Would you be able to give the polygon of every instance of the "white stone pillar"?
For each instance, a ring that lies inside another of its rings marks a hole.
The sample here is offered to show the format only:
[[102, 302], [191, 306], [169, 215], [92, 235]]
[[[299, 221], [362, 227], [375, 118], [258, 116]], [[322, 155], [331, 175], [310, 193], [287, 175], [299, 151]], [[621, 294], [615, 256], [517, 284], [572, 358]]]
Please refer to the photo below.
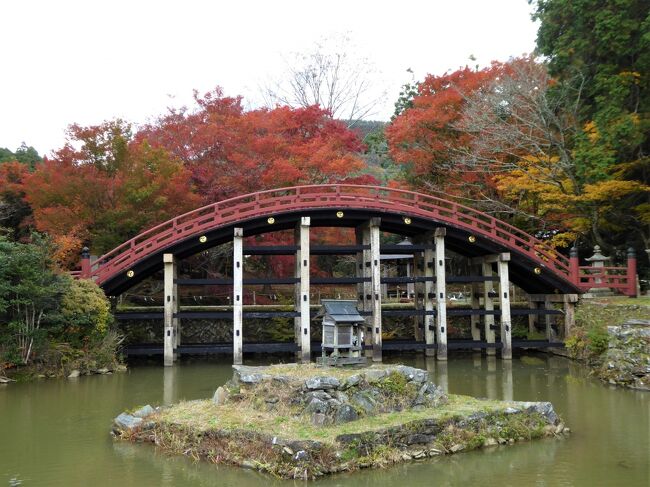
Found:
[[424, 328], [425, 342], [427, 347], [425, 350], [425, 355], [430, 357], [435, 356], [435, 350], [433, 346], [435, 342], [435, 317], [430, 314], [435, 308], [434, 303], [436, 292], [434, 283], [431, 279], [435, 274], [435, 251], [432, 247], [433, 243], [433, 239], [429, 236], [425, 241], [426, 247], [424, 253], [424, 274], [427, 279], [424, 286], [424, 292], [425, 310], [427, 313], [424, 318]]
[[173, 315], [177, 299], [175, 293], [174, 277], [175, 273], [175, 263], [173, 254], [163, 254], [164, 274], [164, 328], [163, 332], [164, 354], [164, 366], [172, 366], [174, 361], [174, 347], [175, 343], [174, 328], [174, 320]]
[[511, 317], [510, 294], [509, 275], [509, 267], [510, 253], [501, 253], [497, 262], [497, 268], [500, 285], [501, 337], [502, 347], [501, 351], [502, 359], [508, 360], [512, 359], [512, 351], [511, 334], [512, 330]]
[[310, 306], [310, 217], [301, 217], [300, 221], [295, 231], [295, 240], [298, 248], [296, 253], [295, 276], [300, 280], [296, 285], [296, 294], [295, 311], [299, 312], [300, 316], [295, 318], [296, 343], [300, 348], [300, 352], [299, 356], [302, 363], [310, 362], [311, 356]]
[[369, 225], [370, 233], [371, 280], [372, 290], [371, 294], [372, 310], [372, 341], [373, 345], [372, 356], [373, 361], [378, 362], [382, 362], [382, 331], [381, 286], [380, 257], [380, 218], [372, 218]]
[[243, 228], [235, 228], [233, 242], [233, 364], [240, 365], [243, 361], [243, 264]]
[[[486, 313], [484, 321], [484, 327], [486, 342], [489, 344], [495, 344], [495, 332], [493, 328], [495, 323], [494, 315]], [[494, 309], [494, 303], [491, 295], [494, 291], [493, 281], [487, 280], [484, 283], [484, 308], [486, 312], [492, 312]], [[482, 265], [482, 272], [484, 277], [492, 277], [493, 273], [491, 263], [483, 262]], [[489, 347], [486, 350], [487, 355], [491, 356], [496, 354], [495, 348]]]
[[445, 260], [445, 242], [446, 228], [435, 228], [434, 238], [435, 240], [435, 265], [436, 287], [436, 321], [437, 357], [438, 360], [447, 360], [447, 324], [446, 319], [447, 315], [446, 310], [446, 283]]

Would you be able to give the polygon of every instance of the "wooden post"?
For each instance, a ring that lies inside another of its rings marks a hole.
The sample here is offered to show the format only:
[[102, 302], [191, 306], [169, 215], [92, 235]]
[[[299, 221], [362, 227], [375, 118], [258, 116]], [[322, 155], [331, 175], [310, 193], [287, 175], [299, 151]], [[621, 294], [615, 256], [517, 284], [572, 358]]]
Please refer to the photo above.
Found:
[[[552, 315], [548, 314], [545, 314], [546, 336], [547, 341], [551, 342], [556, 341], [556, 335], [552, 327]], [[544, 309], [547, 310], [553, 309], [553, 305], [551, 299], [551, 295], [546, 295], [544, 302]]]
[[83, 247], [81, 255], [81, 272], [80, 277], [86, 279], [90, 278], [91, 268], [90, 256], [90, 252], [88, 247]]
[[[492, 294], [494, 291], [493, 281], [487, 280], [484, 283], [484, 308], [487, 313], [494, 311], [494, 304]], [[484, 321], [485, 336], [487, 344], [495, 344], [495, 332], [493, 328], [495, 324], [494, 314], [486, 314]], [[484, 277], [490, 277], [493, 275], [492, 264], [487, 262], [482, 262], [482, 273]], [[492, 347], [488, 347], [486, 350], [487, 355], [491, 356], [496, 354], [496, 350]]]
[[571, 282], [577, 286], [581, 285], [580, 284], [580, 277], [579, 272], [580, 274], [579, 263], [579, 257], [578, 248], [574, 246], [570, 250], [569, 273], [569, 277]]
[[446, 229], [442, 227], [435, 229], [434, 235], [435, 245], [435, 266], [436, 288], [436, 322], [437, 355], [437, 360], [447, 360], [447, 334], [446, 311], [446, 284], [445, 261], [445, 241]]
[[[368, 248], [361, 251], [361, 259], [359, 272], [361, 277], [366, 278], [361, 287], [361, 292], [362, 310], [366, 312], [372, 312], [372, 302], [371, 261], [370, 249]], [[365, 319], [364, 344], [365, 355], [368, 359], [372, 357], [372, 347], [373, 319], [372, 315], [367, 315]], [[356, 228], [356, 234], [357, 242], [365, 246], [370, 246], [370, 229], [367, 224]]]
[[164, 366], [172, 366], [174, 361], [174, 343], [175, 343], [173, 318], [175, 297], [174, 294], [174, 258], [173, 254], [163, 254], [164, 276], [164, 329], [163, 333], [164, 349]]
[[501, 353], [503, 359], [508, 360], [512, 360], [511, 327], [511, 314], [509, 280], [509, 267], [510, 253], [500, 253], [497, 265], [497, 269], [499, 278], [500, 286], [501, 336], [502, 348]]
[[310, 361], [311, 357], [310, 306], [310, 242], [309, 238], [310, 230], [310, 217], [301, 217], [300, 222], [295, 231], [295, 238], [298, 249], [296, 254], [295, 277], [299, 278], [299, 282], [296, 285], [296, 294], [295, 311], [300, 312], [300, 316], [295, 318], [296, 342], [300, 349], [300, 361], [306, 363]]
[[[423, 310], [423, 300], [420, 296], [424, 294], [424, 287], [423, 283], [416, 280], [414, 283], [414, 307], [416, 311]], [[424, 275], [423, 268], [423, 258], [421, 252], [414, 252], [413, 257], [413, 275], [416, 279], [421, 277]], [[420, 315], [416, 314], [413, 318], [414, 332], [414, 337], [417, 342], [424, 341], [423, 324], [424, 321]]]
[[[529, 313], [528, 318], [529, 339], [536, 331], [535, 325], [537, 317], [535, 314], [530, 314]], [[528, 300], [529, 304], [529, 309], [532, 310], [536, 310], [537, 308], [537, 303], [529, 296]]]
[[628, 297], [632, 297], [634, 298], [638, 297], [637, 292], [637, 259], [635, 250], [632, 246], [627, 249], [627, 288], [625, 293]]
[[[478, 315], [472, 314], [470, 318], [472, 341], [481, 341], [480, 320], [480, 316]], [[472, 310], [480, 310], [480, 303], [479, 286], [477, 282], [471, 282], [471, 297], [470, 301]], [[472, 266], [472, 274], [476, 273], [477, 275], [480, 272], [477, 266]], [[480, 350], [479, 348], [474, 350]]]
[[178, 316], [180, 308], [180, 300], [178, 292], [178, 286], [177, 282], [178, 274], [178, 265], [176, 259], [174, 259], [173, 268], [173, 286], [172, 303], [173, 311], [172, 324], [174, 331], [174, 342], [173, 346], [174, 350], [174, 362], [178, 359], [180, 355], [177, 350], [181, 344], [181, 322]]
[[435, 356], [435, 349], [433, 348], [435, 341], [435, 317], [431, 314], [435, 308], [434, 304], [436, 292], [434, 283], [431, 279], [435, 276], [435, 252], [433, 248], [433, 238], [429, 234], [425, 240], [426, 248], [424, 252], [424, 273], [427, 280], [425, 281], [424, 290], [425, 310], [427, 313], [424, 318], [424, 331], [426, 347], [425, 352], [425, 356]]
[[369, 225], [370, 233], [371, 280], [372, 288], [371, 294], [372, 306], [372, 327], [373, 349], [372, 358], [374, 362], [382, 362], [382, 346], [381, 285], [380, 262], [380, 218], [372, 218]]
[[233, 364], [240, 365], [243, 361], [243, 279], [243, 228], [235, 228], [233, 242]]
[[574, 294], [564, 294], [564, 306], [565, 320], [564, 340], [569, 337], [572, 329], [575, 325], [575, 305], [578, 300], [578, 295]]

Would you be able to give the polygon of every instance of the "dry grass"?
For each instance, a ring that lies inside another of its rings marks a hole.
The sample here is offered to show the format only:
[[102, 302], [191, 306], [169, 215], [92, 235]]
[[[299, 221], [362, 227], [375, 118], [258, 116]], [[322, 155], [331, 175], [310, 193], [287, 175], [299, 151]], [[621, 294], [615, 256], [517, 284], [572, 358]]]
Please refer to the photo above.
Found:
[[351, 366], [342, 367], [320, 366], [313, 363], [307, 364], [282, 364], [272, 365], [266, 368], [263, 372], [271, 375], [280, 375], [295, 379], [305, 380], [313, 377], [324, 376], [334, 377], [342, 381], [354, 375], [366, 372], [369, 370], [383, 370], [396, 367], [394, 365], [374, 364], [370, 366], [366, 366], [350, 367]]
[[217, 429], [222, 430], [248, 430], [280, 437], [289, 440], [316, 440], [334, 445], [337, 436], [344, 434], [352, 434], [379, 430], [418, 420], [431, 419], [442, 420], [454, 417], [465, 416], [478, 412], [493, 412], [505, 409], [509, 404], [497, 401], [480, 400], [465, 396], [451, 395], [448, 404], [436, 408], [413, 411], [394, 412], [365, 417], [353, 422], [320, 427], [311, 425], [308, 417], [284, 415], [281, 411], [265, 411], [257, 409], [250, 403], [240, 403], [216, 406], [209, 400], [185, 401], [163, 410], [151, 419], [157, 422], [186, 427], [198, 432], [203, 432]]

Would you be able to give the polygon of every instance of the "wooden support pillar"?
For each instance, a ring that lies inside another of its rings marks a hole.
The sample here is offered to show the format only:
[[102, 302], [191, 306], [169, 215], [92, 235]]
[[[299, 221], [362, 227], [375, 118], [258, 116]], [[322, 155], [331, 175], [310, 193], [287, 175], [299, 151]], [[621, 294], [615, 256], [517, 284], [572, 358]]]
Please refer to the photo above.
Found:
[[172, 303], [173, 311], [172, 324], [174, 331], [174, 362], [178, 359], [180, 355], [177, 350], [181, 344], [181, 322], [178, 316], [180, 309], [180, 298], [178, 292], [178, 286], [177, 282], [178, 274], [178, 267], [177, 262], [174, 258], [173, 271], [173, 294]]
[[[552, 342], [556, 341], [557, 336], [553, 328], [553, 318], [551, 314], [545, 314], [545, 319], [546, 337], [547, 341]], [[553, 309], [552, 299], [551, 295], [546, 295], [544, 302], [544, 309], [547, 310]]]
[[233, 364], [240, 365], [243, 361], [243, 264], [243, 228], [235, 228], [233, 242]]
[[[415, 281], [414, 286], [414, 306], [415, 310], [423, 310], [424, 294], [424, 283]], [[413, 257], [413, 276], [417, 278], [424, 276], [423, 265], [423, 256], [421, 252], [414, 252]], [[423, 325], [424, 321], [420, 315], [413, 315], [414, 337], [417, 342], [423, 341], [424, 337], [424, 332]]]
[[[528, 317], [528, 323], [529, 339], [531, 338], [536, 331], [536, 326], [535, 328], [536, 320], [536, 315], [534, 314], [529, 314]], [[532, 310], [536, 310], [537, 308], [537, 304], [534, 300], [529, 297], [528, 299], [529, 305], [529, 309]]]
[[435, 274], [435, 250], [431, 248], [433, 241], [430, 235], [425, 241], [427, 247], [424, 252], [424, 273], [427, 278], [424, 285], [424, 293], [425, 309], [427, 313], [424, 318], [424, 328], [425, 342], [427, 347], [425, 350], [425, 356], [435, 356], [435, 350], [433, 346], [435, 342], [435, 317], [431, 313], [435, 308], [434, 303], [436, 294], [434, 282], [429, 278], [433, 278]]
[[300, 221], [295, 230], [295, 241], [298, 248], [296, 254], [295, 275], [300, 281], [296, 283], [295, 302], [295, 310], [301, 314], [294, 319], [296, 338], [296, 344], [300, 347], [299, 357], [301, 362], [308, 363], [311, 358], [310, 304], [310, 217], [301, 217]]
[[[492, 312], [494, 309], [493, 292], [494, 294], [494, 286], [492, 281], [486, 280], [484, 283], [484, 308], [487, 313]], [[495, 324], [494, 314], [485, 314], [484, 327], [486, 342], [489, 344], [495, 344], [495, 332], [494, 328]], [[490, 277], [493, 275], [492, 264], [487, 262], [482, 262], [482, 273], [484, 277]], [[488, 347], [486, 350], [487, 355], [491, 356], [496, 354], [496, 349], [492, 347]]]
[[436, 322], [437, 360], [447, 360], [447, 343], [446, 300], [446, 284], [445, 261], [445, 240], [446, 230], [443, 226], [442, 228], [436, 228], [434, 233], [435, 247], [435, 266], [436, 288]]
[[177, 288], [174, 283], [175, 273], [175, 260], [173, 254], [163, 254], [164, 276], [164, 327], [163, 331], [164, 353], [164, 366], [172, 366], [174, 361], [174, 348], [175, 343], [174, 328], [174, 311], [177, 300], [176, 292]]
[[[371, 313], [372, 309], [371, 257], [370, 252], [370, 229], [368, 224], [356, 228], [356, 235], [357, 243], [369, 247], [362, 251], [360, 256], [356, 257], [361, 260], [358, 269], [359, 275], [366, 279], [361, 286], [361, 310]], [[372, 358], [373, 330], [373, 319], [372, 315], [367, 315], [365, 319], [364, 342], [364, 353], [367, 358]]]
[[563, 296], [564, 300], [564, 325], [565, 323], [564, 338], [565, 340], [569, 337], [573, 327], [575, 326], [575, 307], [578, 300], [578, 294], [566, 294]]
[[[480, 315], [471, 315], [470, 320], [472, 341], [481, 341], [480, 319]], [[480, 306], [479, 283], [474, 281], [471, 285], [471, 306], [472, 310], [479, 310]], [[472, 266], [472, 271], [478, 275], [480, 272], [479, 266]]]
[[501, 351], [502, 359], [508, 360], [512, 360], [512, 350], [511, 335], [512, 331], [510, 297], [509, 268], [510, 253], [501, 253], [497, 262], [497, 268], [500, 285], [501, 337], [502, 348]]
[[373, 346], [372, 355], [372, 360], [378, 362], [382, 362], [382, 333], [381, 284], [380, 261], [380, 218], [372, 218], [369, 223], [370, 235], [371, 279], [372, 325], [372, 342]]

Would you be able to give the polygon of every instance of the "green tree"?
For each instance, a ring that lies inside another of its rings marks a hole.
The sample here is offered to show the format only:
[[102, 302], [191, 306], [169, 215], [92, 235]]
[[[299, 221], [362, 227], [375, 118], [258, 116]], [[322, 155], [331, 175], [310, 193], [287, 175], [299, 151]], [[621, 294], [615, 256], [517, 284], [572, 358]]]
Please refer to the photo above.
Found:
[[28, 364], [32, 358], [36, 346], [45, 339], [46, 333], [42, 326], [58, 310], [60, 299], [66, 288], [66, 281], [52, 270], [52, 249], [49, 241], [35, 234], [32, 238], [33, 244], [23, 244], [9, 241], [0, 236], [0, 335], [5, 346], [5, 354], [14, 359], [19, 358], [21, 363]]
[[610, 190], [620, 188], [623, 180], [629, 188], [635, 184], [646, 184], [650, 178], [650, 23], [650, 3], [645, 0], [540, 0], [535, 3], [534, 19], [540, 21], [537, 42], [537, 51], [548, 58], [549, 73], [558, 81], [555, 89], [567, 91], [572, 88], [576, 96], [568, 102], [577, 107], [577, 125], [583, 129], [575, 134], [572, 154], [577, 175], [583, 185], [591, 185], [600, 190], [603, 205], [592, 215], [590, 234], [608, 246], [629, 243], [641, 236], [646, 248], [650, 247], [650, 197], [647, 192], [627, 192], [614, 198], [609, 196]]
[[42, 158], [33, 146], [28, 146], [23, 142], [19, 148], [14, 152], [6, 148], [0, 148], [0, 163], [13, 161], [17, 161], [27, 165], [32, 171], [38, 163], [42, 162]]

